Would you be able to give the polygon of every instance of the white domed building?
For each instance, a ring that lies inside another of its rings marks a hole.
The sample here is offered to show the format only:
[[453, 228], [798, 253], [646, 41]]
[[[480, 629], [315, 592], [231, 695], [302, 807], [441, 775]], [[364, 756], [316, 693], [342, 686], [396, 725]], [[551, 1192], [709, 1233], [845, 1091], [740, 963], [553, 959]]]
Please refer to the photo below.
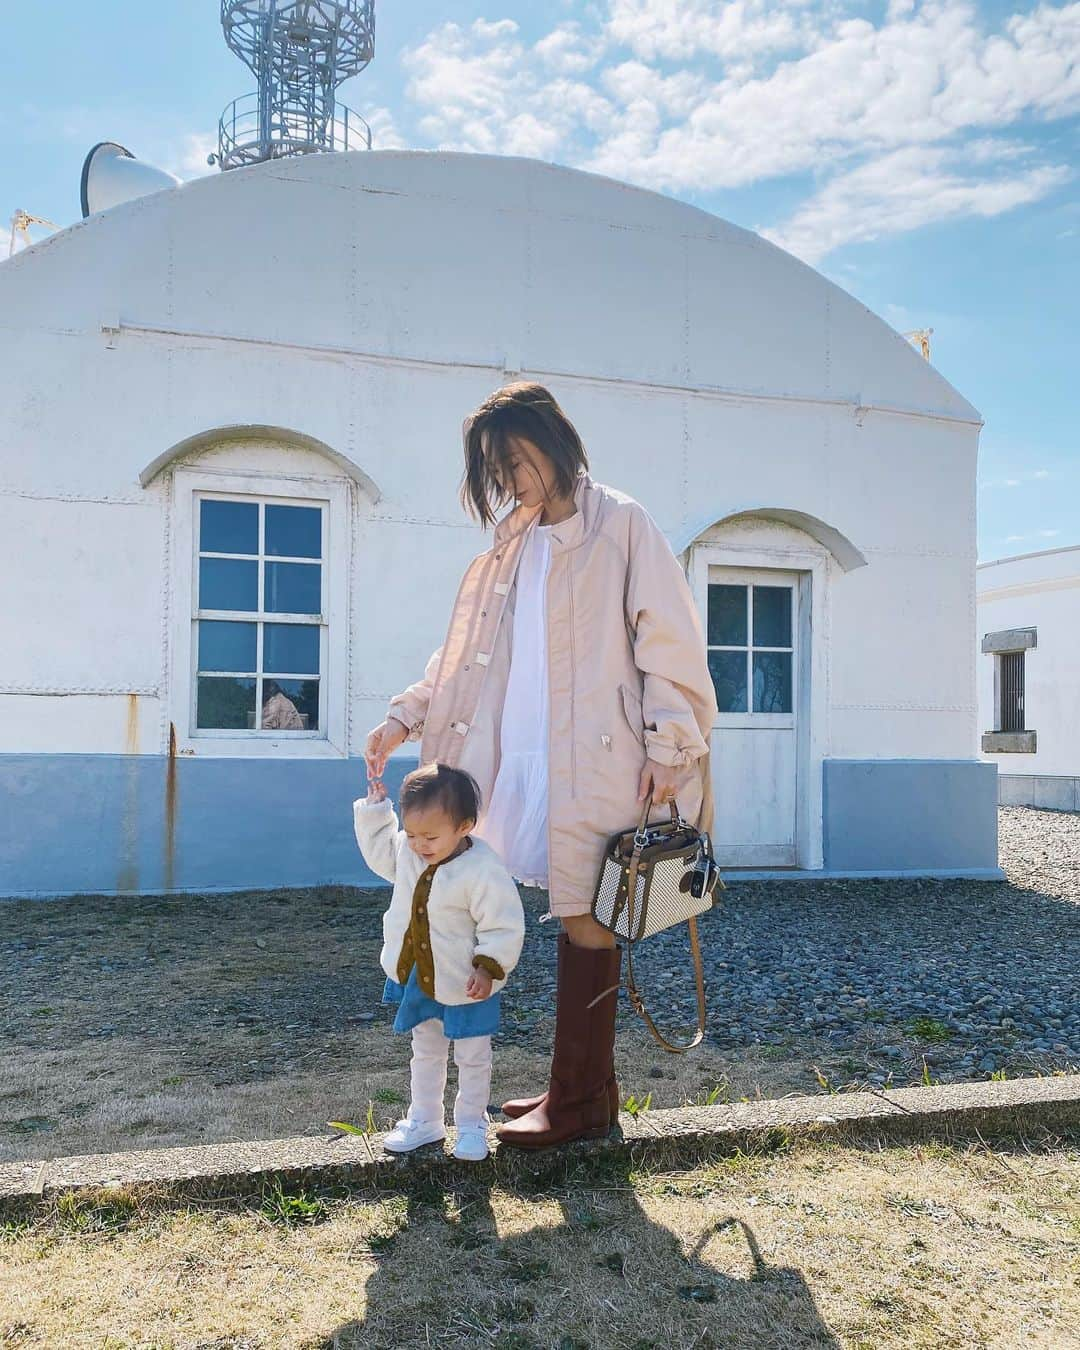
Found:
[[[424, 152], [376, 152], [277, 159], [148, 195], [80, 221], [0, 265], [0, 536], [4, 572], [0, 709], [0, 894], [229, 889], [370, 881], [352, 839], [350, 800], [363, 789], [362, 743], [392, 694], [417, 677], [441, 638], [462, 567], [485, 543], [458, 505], [461, 419], [492, 389], [518, 376], [549, 384], [584, 437], [595, 476], [641, 499], [682, 557], [699, 600], [722, 710], [713, 735], [717, 851], [729, 875], [997, 875], [995, 766], [980, 761], [975, 692], [975, 474], [980, 415], [891, 327], [811, 268], [750, 232], [683, 203], [601, 177], [522, 159]], [[392, 763], [399, 778], [416, 759], [409, 744]]]
[[978, 690], [983, 759], [997, 764], [1000, 803], [1080, 812], [1080, 544], [985, 562], [977, 568], [978, 639]]

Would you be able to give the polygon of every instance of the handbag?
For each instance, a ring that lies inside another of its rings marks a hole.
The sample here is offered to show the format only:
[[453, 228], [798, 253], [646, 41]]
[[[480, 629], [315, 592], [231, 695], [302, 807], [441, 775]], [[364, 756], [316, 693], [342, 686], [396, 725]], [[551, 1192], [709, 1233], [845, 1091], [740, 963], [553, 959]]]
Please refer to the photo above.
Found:
[[[704, 1035], [706, 1009], [703, 968], [696, 918], [714, 905], [717, 892], [725, 888], [714, 860], [710, 837], [683, 819], [674, 800], [670, 805], [671, 821], [650, 824], [648, 820], [653, 802], [650, 794], [636, 827], [611, 836], [605, 848], [592, 905], [593, 919], [627, 942], [627, 996], [660, 1045], [675, 1054], [697, 1047]], [[638, 990], [633, 971], [633, 950], [638, 941], [686, 921], [694, 969], [697, 1007], [697, 1030], [689, 1044], [674, 1044], [660, 1032], [646, 1008]]]

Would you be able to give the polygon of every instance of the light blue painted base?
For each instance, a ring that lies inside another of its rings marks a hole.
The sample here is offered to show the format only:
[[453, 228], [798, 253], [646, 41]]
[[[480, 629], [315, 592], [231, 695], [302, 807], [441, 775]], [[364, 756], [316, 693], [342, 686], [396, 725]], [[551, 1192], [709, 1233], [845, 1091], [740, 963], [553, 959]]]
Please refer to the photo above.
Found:
[[[0, 755], [0, 897], [277, 889], [335, 884], [369, 886], [385, 884], [366, 867], [354, 841], [351, 801], [366, 791], [363, 760], [277, 760], [178, 758], [172, 762], [157, 756]], [[831, 760], [824, 763], [824, 870], [812, 873], [781, 869], [732, 873], [732, 879], [801, 879], [862, 876], [887, 877], [941, 876], [1001, 878], [997, 862], [997, 766], [977, 761]], [[391, 760], [386, 779], [393, 796], [416, 759]]]
[[824, 761], [823, 804], [823, 859], [826, 872], [871, 875], [966, 875], [999, 874], [997, 850], [997, 765], [974, 760], [832, 760]]
[[[157, 756], [37, 755], [0, 755], [0, 897], [276, 889], [326, 884], [385, 885], [364, 863], [353, 834], [352, 801], [367, 791], [363, 760], [269, 760], [179, 757], [172, 762], [175, 777], [170, 787], [170, 760]], [[418, 762], [414, 759], [391, 759], [384, 779], [395, 799], [402, 779]]]

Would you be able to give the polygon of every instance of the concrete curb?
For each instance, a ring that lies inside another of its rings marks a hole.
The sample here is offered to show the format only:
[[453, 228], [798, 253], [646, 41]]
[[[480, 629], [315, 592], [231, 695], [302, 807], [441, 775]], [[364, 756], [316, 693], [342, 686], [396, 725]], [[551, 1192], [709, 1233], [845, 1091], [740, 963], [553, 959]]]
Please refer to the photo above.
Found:
[[[1072, 1135], [1080, 1132], [1080, 1075], [753, 1101], [731, 1105], [660, 1110], [636, 1117], [621, 1115], [620, 1127], [609, 1139], [531, 1154], [498, 1149], [485, 1166], [504, 1182], [535, 1181], [563, 1174], [588, 1159], [633, 1155], [635, 1163], [678, 1167], [707, 1154], [769, 1144], [779, 1133], [837, 1139], [941, 1137], [963, 1139], [1039, 1134]], [[404, 1189], [419, 1179], [458, 1179], [476, 1172], [477, 1165], [461, 1163], [437, 1145], [404, 1158], [385, 1153], [379, 1136], [313, 1136], [20, 1162], [0, 1166], [0, 1211], [24, 1210], [65, 1192], [108, 1187], [149, 1188], [175, 1199], [255, 1193], [274, 1178], [312, 1185]]]

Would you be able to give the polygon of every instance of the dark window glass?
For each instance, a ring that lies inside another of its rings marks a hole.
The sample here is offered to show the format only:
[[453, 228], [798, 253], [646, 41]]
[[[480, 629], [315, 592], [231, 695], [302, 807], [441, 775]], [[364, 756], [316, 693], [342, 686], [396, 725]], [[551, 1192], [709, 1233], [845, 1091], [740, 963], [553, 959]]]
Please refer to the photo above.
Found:
[[254, 611], [258, 610], [258, 563], [254, 561], [213, 558], [201, 558], [199, 565], [199, 608], [213, 610]]
[[294, 674], [307, 673], [314, 675], [319, 674], [319, 627], [315, 625], [267, 623], [264, 627], [263, 671], [268, 674], [290, 673]]
[[258, 554], [258, 504], [251, 502], [223, 501], [202, 499], [200, 503], [200, 549], [204, 552]]
[[708, 588], [708, 646], [746, 646], [748, 641], [747, 622], [747, 586], [710, 584]]
[[254, 672], [256, 668], [257, 636], [257, 625], [253, 623], [203, 620], [199, 624], [199, 671], [212, 671]]
[[322, 557], [322, 513], [319, 508], [266, 505], [265, 510], [265, 550], [266, 555], [317, 558]]
[[1024, 651], [1000, 653], [999, 693], [1000, 699], [999, 724], [1001, 731], [1016, 732], [1025, 730], [1024, 695]]
[[753, 711], [764, 713], [790, 713], [792, 709], [792, 654], [788, 652], [755, 652], [753, 656]]
[[263, 683], [263, 701], [261, 725], [263, 730], [318, 730], [319, 680], [279, 680], [265, 679]]
[[745, 652], [720, 651], [710, 650], [708, 654], [708, 662], [713, 681], [720, 713], [743, 713], [747, 711], [747, 658]]
[[788, 647], [792, 645], [791, 638], [792, 590], [788, 587], [755, 586], [753, 590], [753, 646]]
[[198, 681], [196, 726], [201, 729], [255, 729], [255, 679], [211, 677], [200, 676]]
[[319, 614], [321, 610], [321, 565], [315, 564], [267, 562], [265, 566], [264, 595], [264, 608], [268, 612], [303, 614]]

